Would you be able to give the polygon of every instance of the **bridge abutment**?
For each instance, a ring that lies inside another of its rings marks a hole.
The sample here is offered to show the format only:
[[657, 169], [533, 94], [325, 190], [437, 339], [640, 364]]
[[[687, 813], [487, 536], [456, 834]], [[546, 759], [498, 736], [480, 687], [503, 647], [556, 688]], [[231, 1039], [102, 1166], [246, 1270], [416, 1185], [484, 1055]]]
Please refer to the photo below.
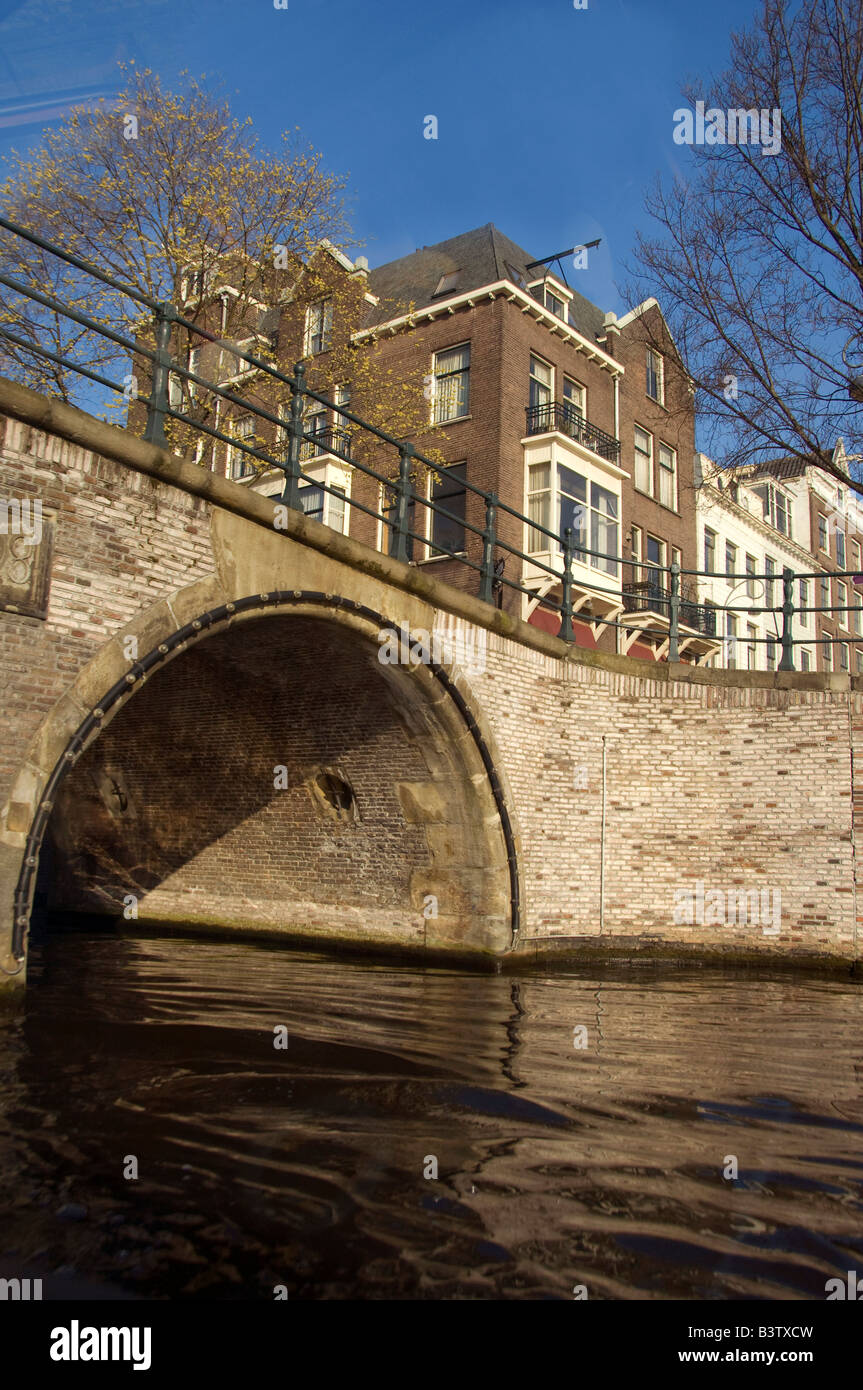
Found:
[[[25, 562], [0, 567], [0, 733], [0, 960], [5, 984], [24, 981], [14, 919], [29, 916], [43, 837], [51, 838], [55, 906], [119, 916], [133, 897], [140, 921], [181, 921], [497, 959], [553, 953], [698, 956], [847, 964], [859, 958], [855, 842], [861, 807], [853, 775], [863, 727], [861, 683], [845, 676], [711, 671], [581, 652], [434, 579], [432, 570], [400, 564], [293, 512], [279, 531], [272, 502], [62, 405], [0, 381], [0, 491], [42, 501], [43, 535]], [[381, 630], [397, 627], [414, 634], [449, 633], [449, 643], [409, 660], [380, 663]]]

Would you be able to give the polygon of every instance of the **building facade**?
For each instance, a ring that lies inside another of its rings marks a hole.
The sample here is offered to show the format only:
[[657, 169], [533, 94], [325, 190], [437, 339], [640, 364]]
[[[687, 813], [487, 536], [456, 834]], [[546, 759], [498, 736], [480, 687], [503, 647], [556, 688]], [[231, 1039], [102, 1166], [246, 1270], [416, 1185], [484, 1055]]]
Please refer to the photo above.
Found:
[[[696, 476], [700, 478], [696, 507], [700, 554], [699, 568], [716, 577], [699, 577], [700, 600], [717, 608], [716, 630], [723, 638], [722, 652], [710, 658], [710, 663], [764, 670], [777, 670], [781, 657], [783, 570], [793, 570], [791, 629], [794, 669], [863, 673], [863, 508], [848, 476], [847, 486], [819, 465], [791, 459], [776, 460], [728, 474], [700, 453], [696, 458]], [[847, 474], [847, 464], [840, 444], [834, 454], [833, 463]]]

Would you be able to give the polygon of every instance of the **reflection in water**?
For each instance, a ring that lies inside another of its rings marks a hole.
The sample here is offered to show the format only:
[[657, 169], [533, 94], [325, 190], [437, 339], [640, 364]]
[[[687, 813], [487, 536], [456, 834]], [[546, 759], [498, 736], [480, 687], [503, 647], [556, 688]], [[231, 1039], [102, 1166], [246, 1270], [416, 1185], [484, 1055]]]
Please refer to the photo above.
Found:
[[[844, 980], [733, 975], [700, 970], [492, 975], [349, 962], [257, 944], [93, 936], [53, 939], [36, 958], [24, 1014], [0, 1019], [0, 1276], [43, 1276], [46, 1296], [119, 1293], [148, 1297], [272, 1298], [275, 1284], [286, 1284], [291, 1298], [571, 1298], [574, 1284], [586, 1284], [590, 1298], [824, 1298], [825, 1279], [863, 1268], [863, 1046], [860, 987]], [[279, 1024], [288, 1027], [288, 1050], [273, 1047]], [[431, 1155], [438, 1161], [438, 1180], [422, 1177]], [[731, 1155], [737, 1158], [738, 1179], [722, 1177]], [[124, 1178], [134, 1156], [140, 1177]]]

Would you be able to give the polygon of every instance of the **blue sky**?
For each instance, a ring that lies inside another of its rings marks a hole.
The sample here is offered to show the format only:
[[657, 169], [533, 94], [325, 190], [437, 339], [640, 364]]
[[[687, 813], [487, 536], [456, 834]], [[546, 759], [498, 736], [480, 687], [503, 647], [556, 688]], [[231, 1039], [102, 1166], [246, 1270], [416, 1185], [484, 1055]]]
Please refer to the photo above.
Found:
[[[570, 282], [605, 309], [623, 309], [619, 293], [637, 229], [650, 230], [643, 194], [654, 177], [684, 170], [686, 154], [671, 139], [681, 81], [720, 71], [727, 61], [730, 30], [749, 25], [756, 0], [693, 6], [692, 0], [588, 0], [588, 9], [576, 11], [571, 0], [331, 0], [289, 0], [286, 11], [262, 0], [0, 0], [0, 155], [38, 143], [39, 129], [70, 101], [118, 91], [117, 59], [153, 67], [169, 86], [183, 69], [220, 79], [238, 115], [250, 115], [263, 141], [273, 144], [281, 130], [297, 126], [333, 170], [350, 176], [354, 229], [372, 266], [491, 220], [538, 258], [601, 236], [587, 269], [569, 274]], [[423, 138], [425, 116], [438, 118], [438, 140]]]

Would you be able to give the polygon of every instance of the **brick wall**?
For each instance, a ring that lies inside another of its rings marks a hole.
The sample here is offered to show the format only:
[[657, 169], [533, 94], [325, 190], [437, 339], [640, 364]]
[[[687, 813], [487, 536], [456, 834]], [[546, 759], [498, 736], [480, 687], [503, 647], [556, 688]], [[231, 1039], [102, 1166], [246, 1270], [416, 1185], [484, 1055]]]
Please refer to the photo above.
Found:
[[[281, 615], [246, 621], [180, 655], [135, 692], [70, 775], [52, 826], [58, 896], [73, 901], [89, 881], [97, 896], [137, 884], [164, 917], [183, 905], [188, 916], [296, 927], [297, 903], [314, 931], [369, 931], [374, 939], [417, 940], [424, 891], [439, 894], [443, 937], [448, 914], [463, 944], [489, 944], [470, 932], [475, 919], [504, 922], [507, 872], [488, 780], [452, 698], [426, 673], [387, 673], [376, 660], [374, 633], [315, 626], [308, 617]], [[609, 949], [678, 948], [857, 956], [851, 764], [863, 765], [861, 686], [847, 679], [657, 668], [600, 656], [560, 660], [558, 645], [526, 631], [522, 640], [467, 626], [484, 658], [459, 684], [489, 750], [513, 824], [523, 896], [522, 939], [572, 937]], [[210, 592], [188, 593], [195, 580], [237, 599], [271, 585], [355, 595], [385, 617], [430, 627], [435, 610], [385, 577], [378, 560], [345, 546], [345, 559], [239, 517], [154, 477], [6, 421], [1, 477], [8, 495], [40, 495], [53, 524], [53, 574], [46, 619], [0, 611], [4, 798], [39, 728], [54, 727], [71, 690], [82, 718], [80, 682], [124, 624], [142, 631], [143, 653], [215, 600]], [[751, 890], [782, 894], [779, 933], [764, 933], [762, 922], [674, 922], [679, 894], [700, 884], [704, 895]], [[331, 822], [309, 779], [326, 767], [342, 767], [355, 789], [361, 830]], [[7, 818], [3, 854], [24, 842]], [[288, 791], [273, 788], [274, 765], [288, 766]], [[603, 832], [603, 737], [606, 756]]]
[[46, 620], [0, 611], [0, 802], [8, 795], [15, 774], [44, 717], [100, 647], [142, 609], [213, 570], [206, 504], [54, 437], [46, 436], [15, 420], [0, 416], [0, 496], [39, 498], [43, 511], [43, 525], [52, 529], [53, 559]]

